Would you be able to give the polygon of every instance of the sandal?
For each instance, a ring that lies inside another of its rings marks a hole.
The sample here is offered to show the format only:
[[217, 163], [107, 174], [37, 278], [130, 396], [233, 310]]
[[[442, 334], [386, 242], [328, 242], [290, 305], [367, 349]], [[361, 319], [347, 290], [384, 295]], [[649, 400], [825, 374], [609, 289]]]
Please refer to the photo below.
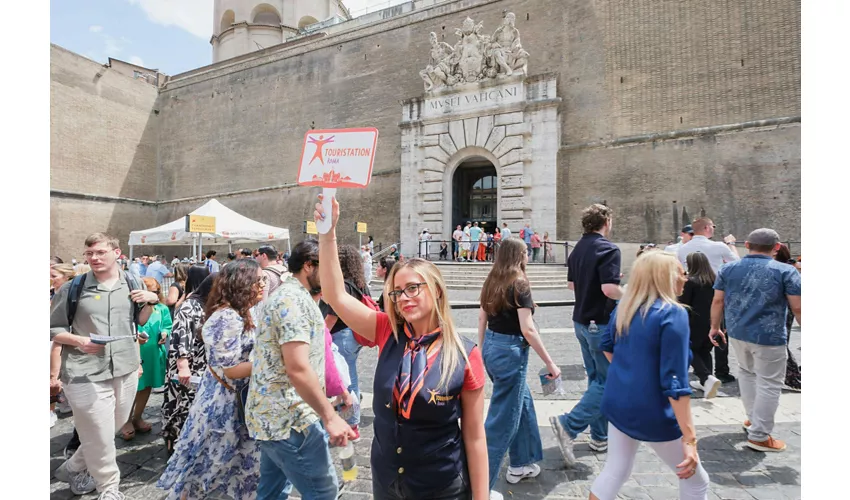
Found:
[[152, 424], [148, 423], [143, 420], [137, 422], [135, 421], [133, 422], [133, 426], [136, 432], [141, 433], [146, 433], [151, 432], [152, 428]]
[[132, 440], [135, 436], [135, 429], [129, 430], [125, 429], [126, 425], [120, 429], [120, 430], [119, 434], [122, 438], [124, 441], [128, 441]]

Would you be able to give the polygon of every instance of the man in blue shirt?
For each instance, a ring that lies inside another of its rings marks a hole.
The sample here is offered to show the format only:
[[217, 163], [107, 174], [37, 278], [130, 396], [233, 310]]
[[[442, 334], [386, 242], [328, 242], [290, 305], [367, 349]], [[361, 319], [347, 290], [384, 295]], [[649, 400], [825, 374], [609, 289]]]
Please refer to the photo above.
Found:
[[531, 238], [534, 232], [531, 228], [529, 223], [526, 223], [523, 232], [523, 239], [525, 243], [527, 248], [528, 256], [531, 257], [532, 255]]
[[[575, 332], [581, 347], [584, 365], [588, 376], [587, 391], [571, 412], [549, 419], [567, 467], [577, 463], [572, 444], [577, 436], [589, 426], [591, 431], [590, 449], [601, 452], [607, 450], [607, 421], [601, 411], [601, 403], [610, 362], [601, 350], [601, 340], [616, 302], [622, 297], [620, 285], [620, 249], [607, 239], [612, 227], [612, 210], [604, 205], [594, 204], [584, 210], [582, 216], [583, 236], [568, 258], [568, 285], [575, 293], [575, 303], [573, 317]], [[596, 332], [590, 331], [591, 322], [599, 328]], [[527, 226], [525, 236], [531, 230]]]
[[161, 287], [163, 285], [163, 279], [166, 277], [172, 277], [173, 275], [164, 263], [165, 257], [161, 255], [156, 255], [151, 261], [147, 268], [145, 277], [151, 277], [157, 280]]
[[[738, 380], [742, 401], [748, 418], [744, 425], [748, 434], [747, 446], [758, 451], [769, 452], [783, 451], [786, 447], [784, 442], [772, 437], [775, 416], [785, 378], [787, 350], [786, 316], [789, 304], [799, 324], [800, 320], [801, 292], [800, 275], [793, 266], [775, 261], [772, 256], [780, 247], [780, 236], [772, 229], [763, 228], [752, 231], [745, 244], [750, 254], [737, 261], [728, 263], [719, 270], [714, 287], [715, 291], [711, 312], [711, 328], [709, 336], [715, 346], [725, 345], [727, 334], [738, 358], [739, 372]], [[719, 329], [725, 312], [726, 334]]]
[[479, 226], [478, 222], [475, 222], [469, 231], [470, 235], [471, 245], [471, 255], [469, 259], [470, 261], [477, 260], [477, 251], [479, 243], [482, 230]]
[[217, 252], [215, 250], [211, 250], [206, 253], [206, 259], [205, 264], [210, 272], [211, 274], [216, 273], [220, 271], [220, 265], [216, 260], [216, 256]]

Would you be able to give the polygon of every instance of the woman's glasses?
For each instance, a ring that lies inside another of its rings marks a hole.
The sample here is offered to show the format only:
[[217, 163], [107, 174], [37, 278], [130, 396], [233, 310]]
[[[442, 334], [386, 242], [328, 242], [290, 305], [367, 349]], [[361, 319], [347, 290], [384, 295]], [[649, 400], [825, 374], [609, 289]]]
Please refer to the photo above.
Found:
[[423, 282], [421, 283], [410, 284], [401, 290], [395, 290], [388, 293], [389, 297], [393, 303], [397, 303], [398, 299], [402, 293], [409, 298], [413, 298], [419, 295], [421, 290], [421, 287], [427, 284]]

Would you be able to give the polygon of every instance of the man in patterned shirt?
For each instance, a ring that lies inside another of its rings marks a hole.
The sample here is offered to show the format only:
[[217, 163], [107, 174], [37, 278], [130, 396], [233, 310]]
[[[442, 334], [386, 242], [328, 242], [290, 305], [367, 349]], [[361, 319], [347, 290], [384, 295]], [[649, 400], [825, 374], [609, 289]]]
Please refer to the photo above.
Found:
[[[772, 229], [763, 228], [753, 231], [747, 238], [746, 244], [749, 254], [720, 268], [714, 286], [715, 291], [711, 309], [711, 326], [709, 337], [715, 346], [726, 342], [726, 334], [735, 352], [739, 366], [739, 386], [743, 405], [748, 418], [744, 423], [748, 436], [747, 447], [764, 452], [780, 452], [786, 448], [785, 442], [772, 437], [775, 416], [785, 378], [787, 350], [786, 316], [789, 305], [799, 324], [801, 309], [801, 276], [793, 266], [773, 260], [773, 256], [780, 247], [779, 235]], [[725, 334], [720, 328], [724, 312], [727, 330]]]
[[258, 441], [261, 452], [260, 479], [257, 488], [257, 500], [278, 499], [282, 491], [288, 492], [294, 485], [304, 498], [333, 500], [338, 496], [338, 482], [328, 444], [344, 446], [353, 433], [348, 424], [337, 415], [325, 394], [325, 366], [324, 323], [316, 298], [320, 293], [318, 243], [314, 240], [304, 240], [295, 247], [289, 261], [290, 276], [264, 301], [257, 328], [254, 348], [251, 355], [252, 371], [249, 394], [246, 405], [246, 423], [251, 437]]

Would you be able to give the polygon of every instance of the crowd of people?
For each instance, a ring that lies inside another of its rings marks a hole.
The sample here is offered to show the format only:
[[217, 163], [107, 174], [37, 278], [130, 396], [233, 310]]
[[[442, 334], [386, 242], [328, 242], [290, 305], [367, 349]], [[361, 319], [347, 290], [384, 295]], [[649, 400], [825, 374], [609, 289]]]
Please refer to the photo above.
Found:
[[[402, 259], [396, 250], [378, 260], [375, 274], [384, 284], [378, 302], [371, 295], [373, 243], [359, 247], [339, 244], [335, 236], [340, 204], [332, 199], [333, 214], [325, 214], [320, 199], [314, 215], [317, 221], [332, 215], [330, 232], [299, 242], [288, 256], [269, 245], [232, 254], [220, 265], [213, 250], [196, 262], [145, 256], [127, 263], [115, 238], [96, 232], [84, 241], [85, 266], [51, 261], [51, 403], [67, 404], [74, 417], [75, 433], [55, 476], [78, 495], [98, 491], [100, 500], [122, 500], [114, 434], [128, 440], [154, 427], [142, 417], [152, 391], [163, 390], [161, 434], [170, 459], [157, 484], [172, 499], [197, 499], [224, 494], [235, 500], [286, 499], [295, 487], [304, 499], [336, 499], [342, 486], [333, 465], [332, 448], [347, 450], [360, 436], [362, 390], [357, 361], [362, 348], [378, 348], [372, 393], [374, 419], [370, 458], [374, 499], [502, 499], [495, 486], [507, 454], [506, 480], [512, 484], [540, 476], [543, 451], [532, 393], [526, 381], [530, 348], [545, 363], [545, 380], [560, 380], [560, 368], [547, 350], [533, 320], [536, 308], [526, 270], [545, 243], [527, 225], [515, 239], [505, 225], [480, 297], [477, 343], [461, 336], [453, 320], [446, 285], [437, 266], [423, 258]], [[748, 447], [765, 452], [783, 451], [786, 444], [773, 436], [774, 417], [792, 360], [788, 346], [791, 322], [800, 320], [800, 274], [773, 229], [756, 229], [745, 240], [749, 255], [738, 257], [731, 234], [723, 243], [713, 241], [714, 223], [704, 216], [682, 229], [682, 242], [669, 249], [643, 248], [632, 269], [628, 285], [622, 285], [620, 249], [607, 239], [614, 221], [610, 207], [594, 204], [582, 212], [583, 236], [568, 258], [568, 281], [576, 296], [572, 318], [587, 374], [587, 392], [570, 412], [549, 418], [566, 466], [577, 464], [574, 446], [579, 434], [590, 429], [590, 449], [608, 456], [591, 489], [590, 499], [613, 500], [630, 475], [639, 443], [647, 442], [679, 478], [680, 498], [707, 499], [709, 476], [699, 461], [697, 432], [689, 408], [693, 389], [713, 398], [722, 384], [736, 381], [719, 357], [730, 346], [735, 350]], [[459, 225], [452, 249], [456, 258], [489, 257], [479, 227], [468, 224], [469, 239]], [[485, 378], [492, 380], [493, 393], [485, 415]], [[794, 383], [799, 391], [799, 367], [795, 364]], [[698, 379], [689, 383], [689, 365]]]
[[531, 262], [555, 263], [554, 248], [548, 232], [544, 232], [542, 236], [533, 230], [529, 222], [514, 236], [507, 223], [503, 223], [501, 228], [496, 226], [493, 232], [488, 232], [477, 222], [467, 221], [465, 227], [458, 224], [453, 232], [451, 241], [435, 241], [426, 227], [419, 236], [419, 246], [417, 256], [427, 260], [432, 260], [432, 253], [438, 252], [438, 259], [445, 261], [450, 260], [458, 262], [494, 262], [497, 253], [503, 242], [513, 237], [517, 238], [525, 245], [527, 254]]

